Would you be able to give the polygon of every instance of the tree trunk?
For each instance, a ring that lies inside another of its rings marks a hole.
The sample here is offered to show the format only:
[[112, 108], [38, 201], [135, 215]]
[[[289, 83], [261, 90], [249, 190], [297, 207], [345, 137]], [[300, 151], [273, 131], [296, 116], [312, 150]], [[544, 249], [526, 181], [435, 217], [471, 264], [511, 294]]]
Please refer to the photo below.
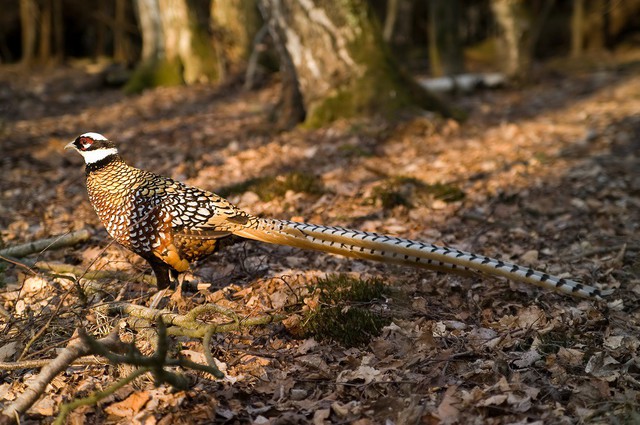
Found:
[[217, 66], [211, 40], [204, 29], [200, 27], [193, 11], [193, 6], [186, 0], [159, 0], [160, 10], [160, 16], [162, 24], [166, 57], [169, 62], [178, 62], [182, 69], [182, 78], [188, 84], [200, 82], [210, 82], [218, 80]]
[[135, 4], [137, 12], [138, 22], [142, 38], [141, 63], [153, 63], [161, 60], [164, 55], [164, 50], [162, 28], [160, 18], [160, 12], [159, 5], [157, 0], [136, 0]]
[[217, 66], [211, 41], [197, 19], [194, 5], [186, 0], [136, 0], [137, 13], [143, 40], [142, 60], [125, 88], [128, 93], [139, 92], [149, 87], [172, 85], [184, 83], [212, 82], [218, 79]]
[[127, 61], [128, 53], [126, 31], [126, 12], [127, 0], [115, 0], [115, 16], [113, 28], [113, 60], [117, 63], [124, 63]]
[[44, 0], [42, 3], [42, 7], [40, 15], [40, 30], [39, 53], [39, 61], [42, 65], [50, 62], [51, 54], [52, 24], [52, 0]]
[[593, 52], [599, 52], [605, 49], [606, 41], [606, 14], [602, 12], [608, 8], [605, 0], [574, 0], [571, 24], [571, 55], [574, 57], [579, 57], [583, 55], [586, 50]]
[[387, 0], [387, 6], [383, 32], [383, 39], [389, 44], [395, 47], [405, 47], [409, 45], [411, 41], [412, 20], [414, 4], [414, 0]]
[[215, 36], [215, 46], [220, 75], [221, 79], [225, 79], [230, 75], [237, 75], [246, 69], [248, 60], [251, 54], [252, 42], [262, 24], [260, 14], [255, 2], [243, 0], [211, 0], [211, 27]]
[[446, 114], [451, 113], [444, 105], [418, 86], [415, 82], [401, 73], [384, 44], [381, 31], [364, 0], [314, 0], [287, 2], [280, 0], [261, 0], [262, 9], [274, 40], [282, 45], [292, 69], [291, 73], [301, 95], [307, 125], [316, 126], [343, 117], [377, 114], [385, 116], [395, 116], [399, 110], [411, 107], [418, 107], [437, 110]]
[[37, 22], [39, 18], [38, 13], [39, 11], [37, 6], [35, 0], [20, 0], [20, 13], [22, 41], [22, 62], [25, 66], [29, 66], [33, 63], [36, 49], [37, 31]]
[[429, 12], [430, 16], [429, 25], [429, 54], [431, 71], [431, 75], [435, 77], [446, 75], [455, 75], [464, 72], [464, 63], [462, 47], [459, 32], [459, 27], [460, 7], [459, 0], [431, 0], [429, 3]]
[[585, 0], [573, 0], [573, 7], [571, 25], [571, 56], [575, 58], [582, 56], [584, 43], [583, 30], [585, 24], [584, 19]]
[[54, 52], [56, 62], [61, 62], [64, 58], [64, 30], [63, 7], [62, 0], [53, 0], [53, 17], [54, 47]]
[[525, 0], [492, 0], [491, 5], [496, 20], [501, 30], [501, 36], [500, 40], [504, 58], [504, 71], [510, 78], [523, 81], [528, 78], [532, 61], [532, 53], [530, 37], [532, 26], [531, 18], [525, 4]]

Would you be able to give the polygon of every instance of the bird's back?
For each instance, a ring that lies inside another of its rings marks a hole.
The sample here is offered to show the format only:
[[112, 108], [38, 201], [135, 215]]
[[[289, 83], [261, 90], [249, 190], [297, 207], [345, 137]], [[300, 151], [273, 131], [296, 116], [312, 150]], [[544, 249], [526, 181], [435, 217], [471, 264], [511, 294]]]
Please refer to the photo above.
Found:
[[215, 194], [185, 185], [170, 178], [161, 176], [129, 166], [118, 157], [96, 168], [87, 168], [87, 188], [92, 205], [110, 235], [123, 246], [144, 257], [155, 256], [179, 271], [188, 270], [188, 263], [209, 255], [215, 251], [217, 239], [228, 236], [232, 230], [246, 223], [249, 216]]

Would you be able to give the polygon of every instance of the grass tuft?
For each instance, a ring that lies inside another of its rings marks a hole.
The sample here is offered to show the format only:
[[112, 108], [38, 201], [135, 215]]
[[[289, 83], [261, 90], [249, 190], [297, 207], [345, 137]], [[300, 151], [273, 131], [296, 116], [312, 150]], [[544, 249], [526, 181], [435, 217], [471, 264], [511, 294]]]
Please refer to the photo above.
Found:
[[298, 193], [305, 193], [317, 195], [324, 193], [325, 189], [320, 179], [313, 175], [298, 171], [295, 171], [290, 173], [278, 176], [274, 176], [253, 178], [240, 183], [221, 188], [217, 192], [220, 196], [225, 197], [250, 191], [256, 193], [262, 200], [267, 202], [276, 198], [283, 197], [289, 189]]
[[345, 275], [332, 275], [322, 279], [318, 279], [316, 287], [320, 292], [318, 309], [310, 313], [304, 326], [304, 332], [307, 337], [313, 336], [319, 340], [332, 340], [338, 342], [347, 347], [363, 346], [369, 343], [371, 339], [379, 335], [383, 328], [391, 322], [390, 317], [384, 316], [377, 311], [371, 309], [383, 296], [385, 286], [381, 279], [358, 279]]
[[465, 197], [465, 193], [458, 187], [452, 184], [440, 183], [428, 184], [418, 179], [412, 177], [396, 176], [387, 179], [379, 185], [374, 188], [372, 196], [374, 202], [378, 200], [385, 209], [391, 209], [397, 206], [404, 206], [408, 208], [413, 208], [427, 203], [431, 199], [436, 199], [448, 203], [455, 202], [461, 200]]

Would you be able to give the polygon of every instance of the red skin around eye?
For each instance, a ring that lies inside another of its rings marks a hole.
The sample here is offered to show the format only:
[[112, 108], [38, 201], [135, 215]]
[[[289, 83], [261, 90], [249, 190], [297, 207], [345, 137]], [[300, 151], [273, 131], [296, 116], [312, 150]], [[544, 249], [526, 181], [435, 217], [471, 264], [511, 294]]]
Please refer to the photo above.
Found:
[[94, 142], [90, 139], [86, 138], [81, 138], [80, 141], [81, 145], [81, 149], [84, 150], [88, 149], [93, 143]]

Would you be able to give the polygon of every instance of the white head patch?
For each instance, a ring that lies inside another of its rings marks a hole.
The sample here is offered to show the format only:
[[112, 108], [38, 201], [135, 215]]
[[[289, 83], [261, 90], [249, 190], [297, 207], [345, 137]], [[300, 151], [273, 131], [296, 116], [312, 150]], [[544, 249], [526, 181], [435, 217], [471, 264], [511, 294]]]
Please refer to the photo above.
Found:
[[104, 149], [100, 149], [92, 151], [83, 151], [77, 150], [82, 155], [84, 159], [86, 164], [92, 164], [100, 161], [104, 159], [109, 156], [118, 154], [117, 148], [108, 148]]
[[108, 139], [102, 135], [98, 133], [92, 132], [88, 132], [83, 134], [79, 137], [87, 137], [92, 139], [95, 140], [107, 141]]

